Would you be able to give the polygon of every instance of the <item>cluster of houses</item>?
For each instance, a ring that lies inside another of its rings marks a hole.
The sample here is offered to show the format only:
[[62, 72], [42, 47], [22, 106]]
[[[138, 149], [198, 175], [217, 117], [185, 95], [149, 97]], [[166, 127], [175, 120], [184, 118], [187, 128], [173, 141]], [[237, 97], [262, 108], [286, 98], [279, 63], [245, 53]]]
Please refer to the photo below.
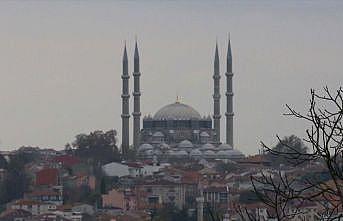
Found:
[[[203, 210], [202, 215], [206, 213], [206, 209], [212, 209], [220, 214], [224, 221], [242, 220], [242, 214], [237, 210], [238, 206], [257, 216], [257, 220], [276, 220], [268, 211], [268, 208], [249, 194], [253, 189], [250, 178], [252, 176], [258, 176], [262, 173], [272, 175], [277, 172], [270, 165], [270, 161], [263, 155], [257, 155], [244, 158], [237, 161], [224, 162], [220, 160], [209, 160], [189, 161], [182, 164], [164, 163], [159, 164], [153, 161], [125, 162], [113, 162], [101, 166], [102, 174], [106, 179], [97, 177], [91, 167], [77, 157], [67, 154], [62, 151], [48, 150], [38, 150], [40, 154], [40, 160], [25, 165], [25, 171], [32, 179], [29, 190], [21, 198], [8, 203], [5, 209], [0, 215], [0, 220], [19, 220], [23, 221], [44, 220], [67, 220], [71, 221], [92, 220], [109, 220], [113, 221], [128, 220], [150, 220], [154, 212], [171, 205], [179, 209], [187, 208], [190, 215], [197, 216], [197, 220], [202, 220], [197, 210]], [[318, 216], [321, 207], [314, 202], [300, 205], [295, 205], [297, 210], [302, 212], [290, 220], [320, 220]], [[86, 188], [92, 193], [100, 193], [94, 204], [84, 201], [74, 202], [70, 200], [80, 188]], [[299, 176], [309, 171], [320, 170], [317, 165], [310, 168], [299, 168], [291, 172]], [[0, 181], [6, 176], [6, 172], [3, 168], [0, 172]], [[231, 166], [233, 168], [221, 168], [222, 164]], [[103, 184], [103, 180], [110, 180], [114, 181]], [[101, 192], [102, 185], [106, 185]], [[295, 209], [290, 206], [289, 210]]]

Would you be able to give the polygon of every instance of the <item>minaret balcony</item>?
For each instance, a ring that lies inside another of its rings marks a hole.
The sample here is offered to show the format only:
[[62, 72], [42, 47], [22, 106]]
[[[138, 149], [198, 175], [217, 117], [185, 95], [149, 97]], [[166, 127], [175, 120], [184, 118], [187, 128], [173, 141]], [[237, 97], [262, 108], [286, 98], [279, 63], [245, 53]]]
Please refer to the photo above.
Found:
[[231, 113], [227, 112], [224, 114], [227, 116], [234, 116], [234, 112], [229, 112]]
[[221, 95], [219, 94], [213, 94], [213, 98], [216, 99], [220, 99], [221, 97]]
[[138, 117], [141, 116], [141, 112], [133, 112], [132, 114], [134, 117]]
[[231, 72], [226, 72], [225, 75], [229, 77], [235, 75]]
[[139, 72], [133, 72], [133, 76], [136, 77], [138, 77], [142, 74]]
[[122, 93], [121, 98], [130, 98], [130, 95], [128, 94], [123, 94]]

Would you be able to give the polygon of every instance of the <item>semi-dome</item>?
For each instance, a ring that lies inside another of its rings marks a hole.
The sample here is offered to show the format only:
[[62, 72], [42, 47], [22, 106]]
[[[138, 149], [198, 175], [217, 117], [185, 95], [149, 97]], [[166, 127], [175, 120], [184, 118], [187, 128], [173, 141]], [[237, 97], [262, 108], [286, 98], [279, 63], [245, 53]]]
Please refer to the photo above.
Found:
[[241, 152], [237, 150], [233, 149], [232, 150], [228, 150], [230, 156], [240, 157], [244, 157], [244, 154]]
[[231, 145], [223, 143], [224, 144], [220, 144], [218, 147], [219, 150], [232, 150], [233, 149]]
[[172, 155], [176, 152], [172, 150], [168, 150], [167, 152], [166, 150], [166, 155], [172, 156]]
[[163, 120], [167, 119], [178, 120], [187, 120], [196, 119], [200, 120], [201, 118], [200, 114], [193, 108], [190, 106], [179, 102], [175, 102], [175, 103], [167, 105], [163, 107], [155, 113], [154, 117], [152, 118], [155, 120]]
[[156, 137], [164, 137], [164, 134], [162, 132], [158, 131], [156, 132], [151, 136]]
[[214, 148], [214, 146], [212, 144], [208, 143], [205, 144], [201, 146], [203, 147], [199, 148], [203, 151], [209, 150], [213, 150]]
[[153, 148], [154, 147], [150, 144], [146, 143], [142, 144], [141, 144], [138, 149], [138, 152], [143, 152], [147, 150], [152, 150]]
[[222, 158], [229, 158], [230, 152], [226, 150], [221, 150], [216, 153], [217, 157]]
[[203, 137], [210, 137], [208, 133], [204, 131], [200, 133], [200, 136]]
[[188, 140], [184, 140], [182, 141], [178, 144], [179, 149], [180, 148], [192, 148], [195, 146]]
[[188, 153], [186, 151], [180, 150], [181, 151], [173, 150], [175, 151], [170, 151], [170, 152], [169, 156], [172, 157], [183, 157], [188, 156]]
[[241, 154], [241, 152], [237, 150], [232, 149], [230, 150], [221, 150], [216, 153], [217, 157], [221, 158], [230, 159], [237, 159], [245, 157], [244, 156], [242, 152]]
[[202, 152], [198, 149], [194, 149], [190, 152], [190, 156], [201, 156], [202, 154]]
[[156, 148], [153, 152], [154, 155], [158, 155], [159, 156], [163, 154], [161, 150], [157, 149]]
[[152, 150], [147, 150], [143, 153], [147, 156], [152, 156], [154, 153], [154, 151]]
[[160, 148], [161, 150], [165, 150], [170, 149], [170, 146], [167, 144], [163, 142], [163, 143], [160, 144]]
[[215, 157], [215, 155], [214, 151], [210, 150], [206, 150], [208, 151], [205, 151], [203, 155], [206, 157]]
[[177, 156], [188, 156], [188, 153], [186, 151], [182, 150], [178, 151], [176, 153]]

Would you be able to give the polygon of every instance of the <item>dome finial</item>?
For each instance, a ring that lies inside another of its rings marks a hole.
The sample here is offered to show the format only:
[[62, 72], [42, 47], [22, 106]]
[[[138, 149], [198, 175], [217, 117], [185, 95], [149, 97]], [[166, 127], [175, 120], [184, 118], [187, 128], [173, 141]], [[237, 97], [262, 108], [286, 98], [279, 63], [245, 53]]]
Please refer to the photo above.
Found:
[[176, 102], [174, 103], [179, 103], [177, 104], [181, 103], [181, 98], [178, 94], [176, 97]]

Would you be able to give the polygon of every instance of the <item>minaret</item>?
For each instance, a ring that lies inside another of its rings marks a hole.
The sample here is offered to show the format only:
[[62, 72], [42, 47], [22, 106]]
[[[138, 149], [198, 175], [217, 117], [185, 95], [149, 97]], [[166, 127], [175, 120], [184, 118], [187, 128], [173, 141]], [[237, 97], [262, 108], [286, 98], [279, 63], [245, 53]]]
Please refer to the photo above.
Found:
[[214, 112], [213, 116], [214, 122], [214, 127], [216, 135], [214, 139], [216, 142], [220, 143], [220, 117], [221, 119], [220, 110], [220, 75], [219, 62], [218, 47], [216, 42], [215, 54], [214, 63], [214, 73], [213, 77], [214, 81], [214, 92], [213, 96], [214, 106]]
[[122, 78], [122, 96], [121, 94], [122, 100], [122, 116], [121, 114], [122, 122], [122, 154], [125, 156], [123, 157], [127, 156], [128, 151], [129, 147], [129, 120], [130, 116], [129, 109], [129, 97], [130, 99], [129, 90], [129, 79], [130, 77], [128, 73], [128, 60], [127, 56], [126, 43], [124, 49], [123, 59], [122, 64], [123, 62], [123, 70], [121, 78]]
[[227, 83], [226, 98], [227, 102], [226, 113], [225, 112], [226, 118], [226, 143], [232, 146], [233, 148], [233, 118], [234, 114], [233, 109], [233, 82], [232, 61], [232, 57], [231, 48], [230, 37], [228, 41], [227, 60], [227, 64], [226, 77]]
[[139, 145], [140, 127], [140, 119], [141, 115], [140, 108], [140, 98], [141, 94], [140, 89], [140, 78], [141, 72], [140, 74], [139, 59], [139, 53], [138, 51], [137, 40], [135, 44], [134, 59], [134, 70], [133, 74], [134, 80], [134, 90], [133, 94], [134, 100], [134, 112], [132, 113], [133, 117], [133, 145], [135, 149], [137, 149]]

